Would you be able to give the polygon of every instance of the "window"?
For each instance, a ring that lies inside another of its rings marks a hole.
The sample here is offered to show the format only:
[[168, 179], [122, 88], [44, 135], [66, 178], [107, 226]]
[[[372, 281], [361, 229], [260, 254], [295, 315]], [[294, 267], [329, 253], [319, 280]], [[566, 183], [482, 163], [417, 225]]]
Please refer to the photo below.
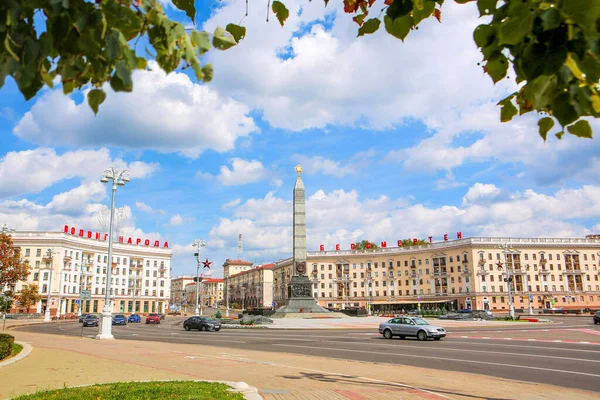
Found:
[[28, 247], [25, 251], [25, 256], [28, 257], [30, 256], [30, 250]]

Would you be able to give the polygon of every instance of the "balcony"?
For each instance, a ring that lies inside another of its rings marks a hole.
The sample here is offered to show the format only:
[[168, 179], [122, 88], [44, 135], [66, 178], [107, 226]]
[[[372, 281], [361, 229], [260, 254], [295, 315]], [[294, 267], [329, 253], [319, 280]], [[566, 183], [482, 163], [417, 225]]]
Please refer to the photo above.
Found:
[[550, 274], [551, 272], [550, 270], [543, 268], [539, 270], [539, 273], [545, 275]]
[[579, 269], [567, 269], [567, 270], [562, 271], [563, 275], [583, 275], [584, 273], [585, 272]]
[[477, 271], [477, 275], [484, 276], [489, 275], [490, 272], [489, 271], [484, 269], [481, 269]]
[[462, 275], [470, 275], [471, 273], [470, 269], [466, 268], [465, 268], [462, 273]]
[[448, 276], [448, 272], [446, 271], [434, 271], [432, 275], [434, 277], [446, 277]]

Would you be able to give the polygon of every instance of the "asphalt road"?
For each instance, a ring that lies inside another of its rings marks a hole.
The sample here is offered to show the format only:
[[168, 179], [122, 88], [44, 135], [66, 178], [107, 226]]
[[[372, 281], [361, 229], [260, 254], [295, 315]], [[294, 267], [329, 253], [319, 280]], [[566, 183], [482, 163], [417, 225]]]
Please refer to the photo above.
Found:
[[[237, 329], [225, 328], [218, 332], [184, 331], [179, 320], [169, 318], [160, 325], [133, 324], [112, 327], [116, 339], [199, 344], [226, 348], [272, 352], [275, 359], [278, 353], [283, 352], [376, 363], [372, 366], [377, 369], [377, 363], [403, 365], [473, 373], [531, 382], [536, 382], [600, 392], [600, 345], [565, 343], [556, 343], [471, 339], [460, 339], [461, 335], [492, 331], [485, 328], [449, 328], [449, 336], [439, 341], [401, 340], [397, 338], [386, 340], [372, 330], [285, 330], [263, 329]], [[553, 327], [543, 326], [525, 329], [536, 334], [555, 334], [581, 329], [600, 331], [590, 321], [579, 319], [567, 321]], [[73, 322], [22, 327], [17, 329], [36, 332], [78, 336], [82, 333], [81, 324]], [[495, 334], [509, 337], [525, 330], [518, 327], [494, 328]], [[94, 337], [99, 328], [83, 328], [83, 336]]]

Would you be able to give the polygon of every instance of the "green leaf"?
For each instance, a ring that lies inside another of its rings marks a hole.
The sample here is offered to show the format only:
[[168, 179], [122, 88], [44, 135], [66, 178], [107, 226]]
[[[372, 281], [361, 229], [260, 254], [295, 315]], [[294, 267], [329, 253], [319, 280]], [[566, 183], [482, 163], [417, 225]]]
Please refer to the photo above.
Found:
[[600, 2], [597, 0], [567, 0], [562, 3], [562, 11], [570, 17], [576, 24], [580, 26], [583, 31], [590, 39], [594, 39], [600, 37], [599, 29], [597, 24], [600, 17]]
[[582, 71], [582, 72], [586, 74], [585, 78], [588, 82], [592, 83], [600, 81], [600, 57], [594, 54], [590, 51], [587, 51], [583, 58], [578, 64]]
[[88, 92], [87, 98], [89, 106], [91, 107], [95, 115], [98, 113], [99, 105], [100, 105], [105, 101], [106, 97], [106, 93], [101, 89], [95, 89]]
[[116, 91], [120, 91], [131, 92], [133, 88], [133, 84], [131, 75], [131, 71], [125, 61], [119, 61], [116, 66], [116, 71], [111, 80], [111, 87]]
[[183, 11], [185, 11], [186, 15], [194, 22], [195, 15], [196, 13], [195, 4], [195, 0], [172, 0], [173, 4], [179, 9]]
[[521, 93], [523, 98], [532, 105], [535, 110], [544, 109], [549, 105], [556, 94], [555, 92], [557, 87], [557, 79], [553, 76], [543, 75], [529, 82], [522, 88]]
[[559, 140], [562, 139], [563, 134], [564, 136], [564, 131], [559, 131], [561, 132], [557, 132], [555, 135]]
[[544, 31], [552, 30], [557, 28], [562, 22], [562, 18], [560, 12], [555, 6], [544, 11], [540, 14], [540, 18], [541, 18]]
[[202, 55], [211, 49], [210, 38], [208, 32], [204, 31], [199, 32], [194, 30], [190, 35], [193, 42], [199, 50], [201, 56]]
[[579, 80], [583, 80], [586, 78], [583, 76], [583, 72], [580, 69], [578, 65], [577, 61], [574, 56], [573, 53], [568, 53], [566, 62], [565, 63], [569, 68], [574, 76]]
[[366, 34], [371, 34], [378, 30], [380, 26], [381, 21], [377, 18], [372, 18], [368, 20], [358, 29], [358, 36], [362, 36]]
[[213, 67], [211, 64], [206, 64], [202, 69], [202, 71], [204, 75], [204, 82], [208, 82], [212, 81], [214, 72]]
[[289, 17], [289, 11], [282, 2], [275, 0], [272, 4], [272, 10], [275, 14], [281, 25], [283, 28], [285, 20]]
[[224, 30], [218, 25], [213, 35], [213, 46], [221, 50], [225, 50], [231, 48], [237, 44], [233, 37], [228, 32]]
[[511, 120], [516, 114], [517, 116], [518, 111], [517, 109], [512, 102], [512, 98], [513, 96], [512, 95], [508, 97], [499, 102], [500, 103], [497, 104], [502, 106], [501, 111], [501, 122], [507, 122]]
[[545, 142], [547, 138], [547, 134], [554, 125], [554, 120], [550, 117], [544, 117], [538, 121], [539, 133], [542, 138], [543, 138]]
[[592, 130], [590, 125], [587, 120], [580, 120], [574, 124], [567, 127], [568, 132], [571, 134], [581, 138], [587, 138], [592, 139]]
[[563, 127], [568, 125], [572, 123], [580, 117], [571, 103], [571, 99], [569, 93], [563, 92], [554, 99], [551, 105], [553, 112], [554, 117], [556, 118]]
[[477, 5], [480, 12], [480, 16], [489, 15], [493, 15], [496, 10], [496, 5], [498, 0], [477, 0]]
[[496, 83], [505, 77], [508, 69], [508, 61], [502, 53], [498, 52], [492, 55], [488, 60], [485, 66], [485, 70], [489, 76], [493, 79], [494, 83]]
[[236, 42], [237, 43], [238, 43], [245, 38], [246, 33], [246, 29], [247, 28], [230, 23], [226, 26], [226, 31], [230, 33], [233, 37]]
[[516, 45], [522, 42], [527, 34], [531, 33], [534, 19], [534, 14], [528, 11], [522, 13], [517, 16], [511, 16], [503, 22], [501, 23], [498, 34], [499, 44]]
[[431, 16], [435, 8], [435, 1], [426, 0], [428, 1], [421, 0], [419, 5], [419, 1], [415, 1], [413, 11], [412, 13], [414, 26], [423, 20]]
[[408, 34], [413, 25], [413, 19], [411, 15], [407, 15], [397, 18], [393, 20], [387, 14], [384, 18], [384, 24], [387, 32], [395, 37], [399, 39], [404, 40]]
[[40, 68], [40, 75], [42, 78], [44, 82], [48, 87], [53, 88], [53, 80], [49, 73], [48, 72], [45, 65], [42, 64]]
[[[409, 15], [413, 8], [413, 0], [394, 0], [391, 5], [388, 6], [386, 10], [386, 15], [392, 19], [390, 20], [394, 20], [401, 17]], [[384, 21], [385, 23], [385, 18]]]
[[494, 27], [486, 24], [482, 24], [477, 27], [474, 31], [473, 35], [475, 43], [478, 47], [482, 48], [486, 47], [492, 43], [495, 38], [496, 33]]

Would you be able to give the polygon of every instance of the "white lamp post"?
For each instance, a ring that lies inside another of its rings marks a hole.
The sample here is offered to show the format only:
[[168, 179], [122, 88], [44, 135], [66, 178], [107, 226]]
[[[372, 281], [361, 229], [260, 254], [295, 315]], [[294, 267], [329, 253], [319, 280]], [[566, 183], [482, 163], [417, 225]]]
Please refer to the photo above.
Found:
[[49, 271], [49, 276], [47, 288], [47, 295], [46, 308], [45, 313], [44, 322], [50, 322], [51, 320], [50, 310], [51, 296], [52, 273], [53, 269], [53, 257], [56, 252], [50, 249], [48, 249], [46, 258], [50, 260]]
[[201, 252], [201, 248], [206, 246], [206, 241], [197, 239], [193, 241], [193, 246], [197, 247], [197, 253], [195, 254], [197, 258], [197, 264], [196, 287], [196, 301], [195, 316], [201, 315], [201, 307], [199, 303], [200, 281], [199, 276], [200, 272], [200, 268], [201, 260], [200, 262]]
[[513, 300], [512, 295], [512, 271], [508, 264], [507, 259], [507, 252], [509, 248], [508, 244], [504, 244], [499, 247], [503, 250], [506, 272], [506, 281], [508, 284], [508, 293], [509, 311], [509, 315], [511, 319], [515, 319], [515, 313]]
[[123, 186], [130, 181], [127, 170], [120, 171], [112, 167], [104, 171], [101, 182], [104, 183], [112, 182], [111, 210], [109, 228], [108, 259], [106, 278], [106, 283], [105, 302], [102, 314], [102, 323], [99, 333], [96, 337], [96, 339], [114, 339], [112, 332], [112, 323], [111, 290], [112, 257], [113, 239], [113, 226], [115, 211], [115, 200], [116, 190], [118, 186]]

